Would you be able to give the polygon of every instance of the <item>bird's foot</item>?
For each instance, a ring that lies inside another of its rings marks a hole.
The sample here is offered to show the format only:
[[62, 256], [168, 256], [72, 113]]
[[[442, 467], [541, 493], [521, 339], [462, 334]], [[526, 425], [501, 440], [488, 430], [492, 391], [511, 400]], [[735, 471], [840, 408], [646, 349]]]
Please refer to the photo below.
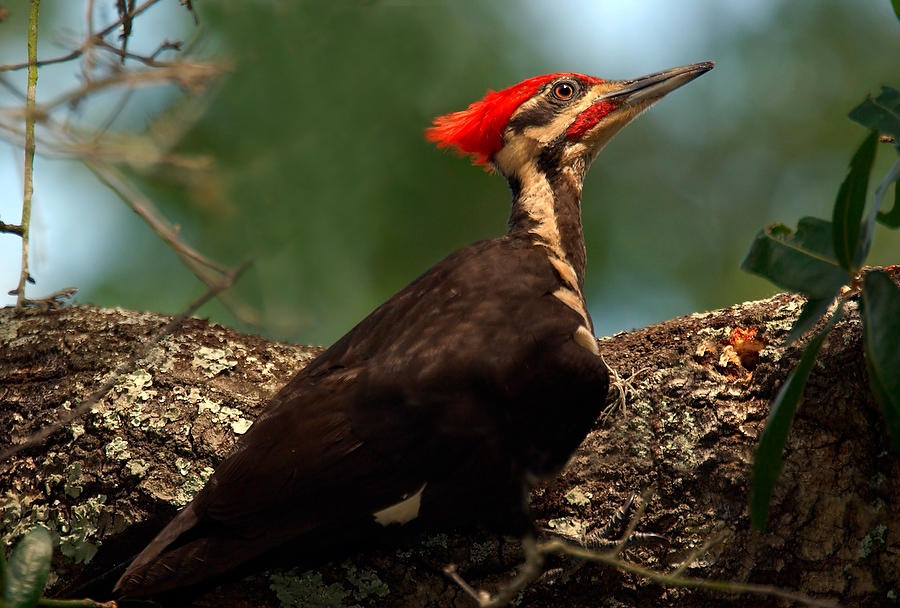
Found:
[[620, 506], [604, 525], [591, 531], [589, 527], [584, 533], [576, 535], [560, 530], [544, 529], [548, 533], [592, 551], [598, 551], [616, 548], [620, 550], [626, 546], [639, 545], [655, 542], [669, 542], [664, 536], [658, 534], [634, 531], [632, 523], [633, 515], [638, 509], [637, 502], [638, 496], [632, 493], [627, 500]]
[[475, 600], [480, 608], [497, 608], [508, 605], [512, 601], [531, 583], [540, 577], [543, 569], [544, 558], [538, 549], [534, 536], [528, 535], [521, 540], [525, 557], [525, 561], [518, 573], [510, 582], [502, 587], [493, 595], [482, 589], [476, 589], [467, 583], [458, 572], [455, 564], [449, 564], [444, 569], [445, 574], [470, 596]]
[[[23, 298], [21, 302], [18, 306], [23, 308], [27, 307], [31, 308], [35, 308], [42, 311], [53, 310], [58, 310], [68, 303], [74, 296], [78, 289], [74, 287], [68, 287], [44, 297], [36, 299]], [[8, 295], [16, 295], [19, 293], [18, 288], [8, 292]]]

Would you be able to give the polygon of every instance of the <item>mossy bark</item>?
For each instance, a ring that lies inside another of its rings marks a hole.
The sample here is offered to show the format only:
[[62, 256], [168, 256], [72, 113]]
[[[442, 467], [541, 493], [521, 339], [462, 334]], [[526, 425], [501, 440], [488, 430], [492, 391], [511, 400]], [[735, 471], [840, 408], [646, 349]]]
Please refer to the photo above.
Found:
[[[661, 534], [667, 541], [625, 550], [628, 558], [658, 570], [669, 570], [722, 529], [729, 536], [690, 566], [689, 575], [767, 584], [840, 600], [848, 606], [892, 606], [900, 592], [900, 466], [889, 446], [880, 412], [867, 387], [859, 319], [854, 301], [824, 346], [788, 440], [784, 472], [776, 488], [766, 533], [751, 531], [747, 514], [749, 475], [754, 450], [772, 398], [799, 357], [804, 341], [785, 347], [781, 343], [802, 305], [800, 297], [782, 294], [769, 299], [689, 316], [599, 340], [601, 354], [621, 377], [635, 376], [624, 389], [626, 401], [600, 420], [560, 477], [534, 490], [533, 505], [540, 528], [579, 530], [603, 523], [631, 493], [656, 488], [637, 530]], [[51, 436], [47, 442], [0, 464], [0, 540], [8, 545], [37, 523], [45, 524], [59, 540], [52, 589], [61, 594], [130, 556], [197, 491], [276, 390], [320, 350], [265, 340], [192, 318], [140, 361], [90, 413]], [[421, 533], [393, 547], [367, 550], [307, 570], [282, 561], [279, 568], [226, 583], [193, 599], [198, 606], [313, 606], [469, 607], [475, 604], [441, 574], [441, 566], [452, 561], [472, 584], [490, 589], [507, 580], [520, 557], [518, 543], [486, 534]], [[25, 439], [95, 389], [121, 361], [169, 321], [161, 315], [80, 306], [45, 312], [0, 310], [0, 448]], [[549, 565], [556, 569], [527, 590], [519, 606], [777, 606], [779, 601], [658, 587], [622, 572], [555, 559]]]

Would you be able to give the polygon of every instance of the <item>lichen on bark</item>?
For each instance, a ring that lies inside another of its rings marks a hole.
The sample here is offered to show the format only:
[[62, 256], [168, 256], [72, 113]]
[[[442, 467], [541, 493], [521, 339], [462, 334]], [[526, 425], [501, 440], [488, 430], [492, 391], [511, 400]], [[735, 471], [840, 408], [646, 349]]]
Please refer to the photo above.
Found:
[[[782, 294], [769, 299], [688, 316], [599, 340], [601, 354], [627, 383], [622, 390], [628, 399], [597, 424], [560, 477], [535, 489], [532, 500], [539, 528], [592, 529], [606, 521], [633, 492], [656, 488], [637, 529], [663, 535], [666, 542], [628, 549], [626, 556], [654, 569], [669, 570], [721, 529], [729, 536], [687, 568], [691, 575], [763, 583], [833, 597], [853, 606], [882, 606], [900, 593], [900, 470], [887, 442], [880, 414], [867, 389], [858, 316], [853, 306], [826, 343], [788, 440], [784, 472], [775, 489], [769, 526], [763, 535], [750, 530], [747, 512], [748, 477], [754, 449], [772, 398], [798, 357], [803, 344], [781, 344], [803, 302], [800, 297]], [[0, 465], [0, 541], [8, 545], [38, 522], [47, 526], [59, 540], [53, 589], [60, 592], [135, 553], [150, 535], [194, 495], [276, 390], [321, 349], [272, 342], [192, 318], [128, 373], [90, 413], [51, 436], [43, 446], [26, 450]], [[165, 316], [123, 310], [75, 307], [54, 311], [17, 313], [0, 309], [0, 447], [22, 440], [78, 402], [105, 379], [118, 363], [169, 320]], [[310, 570], [289, 565], [241, 582], [229, 582], [197, 600], [200, 605], [236, 604], [278, 606], [287, 589], [303, 594], [311, 581], [340, 595], [338, 606], [472, 606], [471, 600], [441, 575], [442, 566], [452, 561], [471, 582], [491, 588], [507, 580], [521, 556], [516, 542], [486, 533], [431, 534], [408, 539], [398, 547], [361, 552]], [[598, 599], [621, 606], [720, 606], [723, 598], [707, 593], [647, 585], [631, 575], [554, 559], [565, 575], [547, 576], [525, 593], [521, 606], [596, 605]], [[775, 600], [736, 599], [733, 605], [779, 605]], [[351, 581], [350, 570], [375, 590], [365, 594]]]

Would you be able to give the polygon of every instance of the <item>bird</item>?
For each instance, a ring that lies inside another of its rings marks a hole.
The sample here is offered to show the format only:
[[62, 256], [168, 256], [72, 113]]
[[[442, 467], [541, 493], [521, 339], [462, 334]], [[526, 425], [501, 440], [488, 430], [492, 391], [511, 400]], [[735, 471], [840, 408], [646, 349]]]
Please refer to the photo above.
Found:
[[576, 73], [555, 73], [533, 77], [486, 95], [463, 110], [437, 117], [425, 137], [506, 178], [512, 197], [507, 234], [456, 251], [413, 280], [292, 377], [272, 398], [266, 408], [192, 501], [135, 557], [116, 584], [114, 592], [122, 597], [150, 596], [207, 582], [288, 542], [299, 551], [312, 551], [343, 531], [365, 527], [390, 528], [416, 520], [428, 525], [482, 524], [508, 534], [525, 534], [534, 529], [527, 500], [534, 483], [557, 474], [589, 432], [605, 404], [610, 374], [600, 354], [585, 296], [586, 253], [581, 218], [581, 198], [584, 175], [599, 152], [619, 130], [668, 93], [714, 68], [711, 61], [661, 71], [630, 80], [608, 80]]

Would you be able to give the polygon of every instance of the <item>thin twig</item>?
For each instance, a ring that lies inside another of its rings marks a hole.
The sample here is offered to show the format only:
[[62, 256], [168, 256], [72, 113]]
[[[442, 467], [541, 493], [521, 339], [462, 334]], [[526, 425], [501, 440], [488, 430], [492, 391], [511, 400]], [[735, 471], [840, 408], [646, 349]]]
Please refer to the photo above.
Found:
[[697, 548], [684, 560], [682, 564], [673, 570], [669, 576], [679, 576], [693, 563], [708, 551], [714, 546], [722, 542], [727, 536], [727, 531], [723, 530], [707, 540], [704, 544]]
[[17, 235], [22, 236], [24, 231], [22, 225], [18, 224], [8, 224], [0, 221], [0, 233], [8, 233]]
[[[38, 67], [66, 62], [79, 57], [87, 51], [93, 44], [89, 41], [80, 47], [65, 55], [45, 60], [37, 61], [36, 58], [29, 58], [28, 62], [0, 66], [0, 73], [34, 67]], [[132, 19], [160, 1], [158, 0], [147, 0], [144, 4], [125, 14], [102, 30], [98, 31], [94, 36], [102, 38], [108, 34], [123, 23], [125, 19]]]
[[[91, 0], [87, 8], [85, 37], [77, 50], [47, 62], [30, 55], [27, 63], [0, 67], [0, 72], [28, 67], [30, 72], [43, 65], [71, 60], [83, 55], [88, 63], [82, 86], [44, 104], [23, 104], [25, 108], [0, 110], [0, 137], [17, 143], [28, 138], [25, 130], [17, 126], [24, 122], [31, 125], [32, 141], [41, 147], [42, 155], [79, 158], [108, 187], [118, 194], [175, 252], [194, 275], [207, 285], [212, 286], [230, 269], [204, 256], [180, 240], [175, 229], [154, 206], [114, 165], [127, 161], [140, 169], [150, 165], [168, 165], [190, 170], [207, 169], [210, 161], [203, 158], [191, 158], [163, 151], [158, 145], [129, 147], [126, 142], [101, 142], [100, 138], [128, 102], [131, 92], [137, 87], [168, 83], [190, 88], [207, 85], [207, 81], [222, 70], [222, 66], [181, 61], [171, 62], [158, 61], [157, 57], [165, 50], [179, 50], [183, 43], [166, 40], [147, 56], [125, 51], [102, 38], [114, 29], [155, 4], [158, 0], [147, 1], [98, 32], [92, 32], [93, 13]], [[92, 94], [118, 86], [126, 86], [129, 90], [104, 124], [88, 135], [54, 120], [51, 112], [60, 106], [75, 104]], [[142, 62], [153, 68], [142, 71], [124, 71], [116, 66], [113, 73], [97, 79], [91, 77], [90, 69], [93, 65], [94, 49], [99, 49]], [[258, 325], [260, 320], [244, 305], [223, 293], [223, 303], [239, 320]], [[0, 223], [1, 232], [22, 233], [27, 236], [27, 226]], [[10, 88], [15, 95], [21, 93], [0, 75], [0, 85]], [[52, 305], [56, 300], [35, 301], [39, 305]], [[34, 133], [34, 123], [40, 123], [40, 132]], [[20, 293], [24, 291], [21, 287], [13, 292]]]
[[113, 600], [105, 602], [101, 602], [89, 599], [60, 599], [40, 598], [35, 606], [42, 608], [117, 608], [117, 603]]
[[175, 229], [156, 209], [151, 200], [134, 187], [114, 166], [96, 159], [85, 158], [84, 163], [100, 181], [114, 192], [162, 238], [187, 264], [195, 275], [203, 282], [209, 284], [214, 280], [200, 269], [197, 265], [211, 269], [221, 274], [229, 273], [228, 268], [204, 256], [180, 240]]
[[475, 590], [459, 573], [456, 564], [449, 564], [443, 568], [444, 574], [463, 590], [466, 594], [472, 598], [481, 606], [486, 601], [490, 601], [490, 597], [485, 590]]
[[444, 568], [444, 573], [477, 602], [480, 608], [501, 608], [509, 604], [530, 584], [539, 578], [543, 570], [544, 554], [540, 552], [533, 536], [529, 535], [522, 539], [522, 545], [525, 556], [525, 560], [520, 571], [513, 580], [500, 588], [493, 597], [484, 590], [476, 590], [460, 576], [455, 565], [450, 564]]
[[26, 440], [4, 450], [0, 455], [0, 463], [25, 449], [40, 444], [48, 437], [84, 414], [109, 392], [122, 376], [131, 371], [138, 362], [146, 357], [155, 346], [177, 329], [198, 309], [222, 291], [230, 287], [252, 262], [247, 261], [228, 273], [218, 282], [210, 286], [208, 290], [182, 313], [174, 317], [154, 336], [139, 347], [115, 370], [111, 377], [73, 409], [57, 421], [39, 430]]
[[22, 249], [21, 270], [18, 284], [16, 290], [16, 306], [19, 310], [26, 304], [25, 285], [31, 279], [28, 264], [30, 219], [33, 193], [33, 167], [35, 151], [34, 126], [35, 120], [34, 116], [36, 85], [38, 76], [36, 63], [38, 23], [40, 0], [31, 0], [27, 39], [27, 51], [30, 64], [28, 71], [26, 101], [25, 149], [24, 174], [24, 188], [22, 212], [20, 225], [21, 229]]
[[749, 594], [780, 598], [819, 608], [840, 608], [840, 604], [832, 600], [824, 600], [813, 598], [801, 593], [789, 591], [772, 586], [711, 579], [689, 578], [664, 574], [619, 558], [613, 552], [605, 553], [598, 553], [565, 543], [559, 540], [552, 540], [540, 544], [538, 550], [544, 554], [562, 554], [589, 561], [601, 563], [629, 572], [661, 585], [671, 587], [698, 588], [733, 594]]
[[101, 125], [97, 128], [91, 141], [95, 146], [99, 145], [101, 137], [103, 137], [130, 101], [134, 93], [134, 89], [129, 89], [123, 93], [116, 106], [110, 113]]
[[538, 549], [535, 539], [529, 535], [523, 539], [522, 544], [526, 559], [520, 571], [514, 579], [504, 586], [490, 599], [481, 603], [481, 608], [500, 608], [509, 604], [530, 584], [540, 576], [543, 570], [544, 559], [543, 555]]
[[127, 58], [136, 60], [150, 67], [172, 67], [179, 64], [175, 62], [162, 61], [156, 60], [156, 56], [163, 51], [173, 49], [178, 51], [182, 43], [178, 42], [173, 43], [168, 40], [161, 44], [157, 50], [148, 55], [142, 55], [126, 51], [109, 43], [104, 40], [96, 40], [95, 48], [99, 48], [114, 53], [123, 60]]
[[206, 82], [223, 71], [225, 67], [213, 64], [180, 62], [166, 65], [149, 70], [136, 72], [132, 71], [125, 71], [113, 74], [105, 78], [86, 82], [82, 87], [65, 93], [33, 110], [41, 116], [45, 116], [53, 109], [65, 104], [75, 104], [91, 94], [111, 87], [122, 86], [127, 86], [132, 89], [163, 84], [175, 84], [188, 89], [196, 89], [204, 86]]
[[82, 74], [86, 79], [92, 71], [94, 66], [93, 47], [91, 34], [94, 28], [93, 24], [94, 0], [87, 0], [85, 4], [85, 29], [86, 35], [84, 55], [84, 61], [82, 65]]

